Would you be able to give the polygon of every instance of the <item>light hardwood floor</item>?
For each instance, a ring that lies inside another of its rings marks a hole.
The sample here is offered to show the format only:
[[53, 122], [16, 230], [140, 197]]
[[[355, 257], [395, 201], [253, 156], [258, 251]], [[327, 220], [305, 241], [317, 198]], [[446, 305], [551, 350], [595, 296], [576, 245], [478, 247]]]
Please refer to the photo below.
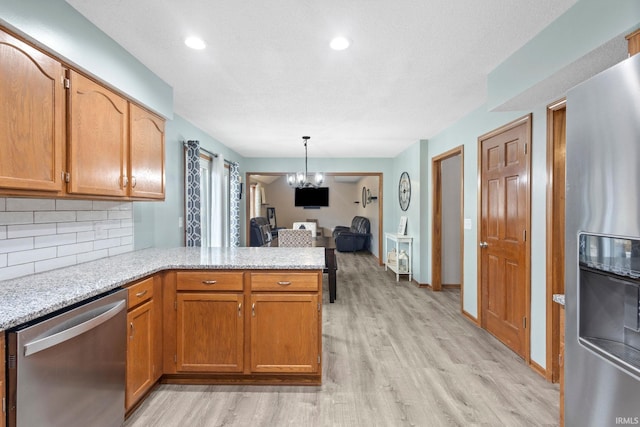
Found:
[[549, 383], [525, 365], [521, 359], [494, 338], [461, 315], [459, 290], [447, 290], [436, 293], [401, 280], [396, 283], [394, 274], [377, 265], [375, 258], [367, 254], [338, 254], [338, 298], [334, 304], [329, 304], [325, 278], [323, 318], [323, 385], [299, 387], [253, 386], [204, 386], [160, 385], [125, 423], [127, 427], [154, 426], [472, 426], [529, 426], [558, 425], [558, 386]]

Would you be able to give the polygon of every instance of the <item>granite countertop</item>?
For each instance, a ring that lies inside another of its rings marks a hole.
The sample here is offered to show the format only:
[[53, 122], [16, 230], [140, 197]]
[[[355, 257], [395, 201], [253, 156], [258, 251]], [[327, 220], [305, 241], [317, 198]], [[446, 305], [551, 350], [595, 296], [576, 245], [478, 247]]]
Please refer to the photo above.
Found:
[[563, 294], [553, 294], [553, 301], [563, 306], [565, 305], [565, 295]]
[[4, 281], [0, 281], [0, 331], [19, 325], [160, 271], [171, 269], [289, 269], [316, 270], [325, 268], [324, 248], [269, 248], [253, 247], [231, 248], [181, 248], [167, 249], [146, 249], [55, 270]]

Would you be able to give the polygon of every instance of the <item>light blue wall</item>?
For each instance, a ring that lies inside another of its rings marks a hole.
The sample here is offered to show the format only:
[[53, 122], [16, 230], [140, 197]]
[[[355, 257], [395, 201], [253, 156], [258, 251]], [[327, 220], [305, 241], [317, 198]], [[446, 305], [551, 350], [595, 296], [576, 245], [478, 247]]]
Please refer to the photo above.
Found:
[[[407, 216], [407, 229], [406, 234], [413, 237], [413, 257], [412, 263], [413, 275], [416, 281], [421, 284], [427, 284], [428, 280], [424, 273], [428, 269], [424, 266], [431, 261], [425, 257], [420, 242], [427, 239], [428, 233], [422, 226], [423, 211], [422, 206], [422, 196], [423, 182], [427, 182], [421, 173], [421, 162], [420, 153], [422, 144], [418, 141], [405, 150], [393, 160], [393, 173], [389, 177], [392, 192], [385, 193], [389, 201], [385, 205], [392, 222], [390, 227], [385, 228], [386, 232], [396, 233], [401, 216]], [[409, 207], [405, 212], [400, 208], [398, 188], [400, 176], [404, 172], [408, 172], [411, 183], [411, 197]]]
[[624, 36], [636, 28], [640, 18], [640, 0], [580, 0], [566, 12], [491, 72], [488, 77], [488, 109], [491, 110], [537, 84], [578, 59], [617, 36]]
[[[226, 160], [239, 163], [241, 174], [243, 174], [245, 160], [242, 157], [189, 122], [176, 114], [173, 120], [167, 122], [165, 139], [166, 143], [166, 158], [165, 171], [166, 189], [164, 202], [134, 202], [134, 212], [135, 250], [150, 247], [174, 247], [184, 245], [184, 228], [179, 227], [179, 218], [184, 216], [184, 154], [183, 142], [189, 140], [199, 140], [202, 148], [214, 153], [222, 155]], [[241, 237], [244, 236], [244, 208], [241, 202]]]
[[166, 118], [171, 118], [173, 114], [173, 92], [172, 88], [81, 15], [63, 0], [1, 0], [0, 5], [0, 23], [4, 26], [33, 42], [77, 68], [89, 73]]

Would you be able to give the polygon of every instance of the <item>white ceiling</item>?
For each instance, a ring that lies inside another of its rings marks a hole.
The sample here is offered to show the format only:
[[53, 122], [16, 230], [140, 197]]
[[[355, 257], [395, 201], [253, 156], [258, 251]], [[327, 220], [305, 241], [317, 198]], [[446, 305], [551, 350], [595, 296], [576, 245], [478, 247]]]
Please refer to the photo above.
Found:
[[[108, 0], [66, 0], [76, 9], [174, 88], [174, 111], [241, 155], [247, 157], [302, 157], [304, 153], [301, 135], [310, 135], [309, 157], [393, 157], [419, 140], [432, 137], [486, 101], [486, 76], [498, 65], [578, 0], [319, 0]], [[328, 46], [330, 39], [339, 34], [351, 38], [352, 46], [344, 51], [333, 51]], [[190, 50], [183, 45], [184, 37], [199, 35], [209, 46], [203, 51]]]

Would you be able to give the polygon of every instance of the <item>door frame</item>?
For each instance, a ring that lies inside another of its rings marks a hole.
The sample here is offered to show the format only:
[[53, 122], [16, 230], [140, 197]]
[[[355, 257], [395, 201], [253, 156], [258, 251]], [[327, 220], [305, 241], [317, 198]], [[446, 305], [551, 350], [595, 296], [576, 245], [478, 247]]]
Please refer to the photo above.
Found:
[[464, 146], [460, 145], [432, 158], [433, 207], [432, 216], [432, 268], [431, 289], [434, 291], [442, 291], [442, 178], [442, 162], [450, 158], [460, 155], [460, 254], [460, 307], [462, 312], [463, 307], [464, 277], [464, 221], [463, 217], [464, 207]]
[[[553, 382], [558, 382], [560, 373], [559, 358], [560, 348], [560, 306], [552, 301], [552, 294], [564, 294], [564, 234], [565, 214], [563, 209], [559, 213], [556, 208], [560, 205], [564, 206], [564, 191], [559, 195], [557, 190], [564, 190], [565, 185], [565, 181], [559, 182], [556, 176], [556, 169], [560, 167], [565, 168], [567, 158], [558, 156], [558, 150], [564, 151], [566, 144], [566, 133], [563, 141], [556, 135], [557, 126], [566, 126], [566, 113], [564, 123], [558, 123], [555, 113], [561, 110], [566, 110], [566, 98], [563, 98], [547, 106], [547, 163], [546, 168], [547, 178], [546, 209], [547, 213], [546, 220], [546, 346], [546, 380]], [[558, 267], [561, 268], [562, 278], [561, 284], [556, 280], [558, 275]], [[562, 234], [556, 233], [557, 224], [562, 224]]]
[[[378, 262], [380, 266], [384, 265], [382, 253], [383, 249], [383, 173], [379, 172], [325, 172], [324, 176], [371, 176], [378, 177], [378, 197], [377, 201], [378, 207], [378, 214], [379, 224], [377, 232], [378, 234]], [[250, 238], [250, 206], [248, 194], [245, 198], [245, 246], [249, 244]], [[247, 190], [251, 175], [278, 176], [286, 176], [287, 172], [245, 172], [245, 181]]]
[[477, 297], [478, 311], [477, 324], [483, 328], [482, 302], [482, 255], [480, 250], [478, 250], [481, 239], [482, 209], [482, 142], [493, 137], [523, 124], [526, 124], [526, 136], [528, 141], [527, 154], [527, 189], [526, 202], [527, 206], [525, 214], [525, 230], [526, 234], [525, 249], [525, 311], [526, 323], [525, 328], [524, 361], [531, 366], [530, 348], [531, 300], [531, 179], [532, 125], [533, 114], [529, 113], [502, 126], [496, 129], [478, 137], [477, 142], [478, 147], [477, 192], [478, 196], [477, 219], [477, 240], [476, 244], [477, 260]]

